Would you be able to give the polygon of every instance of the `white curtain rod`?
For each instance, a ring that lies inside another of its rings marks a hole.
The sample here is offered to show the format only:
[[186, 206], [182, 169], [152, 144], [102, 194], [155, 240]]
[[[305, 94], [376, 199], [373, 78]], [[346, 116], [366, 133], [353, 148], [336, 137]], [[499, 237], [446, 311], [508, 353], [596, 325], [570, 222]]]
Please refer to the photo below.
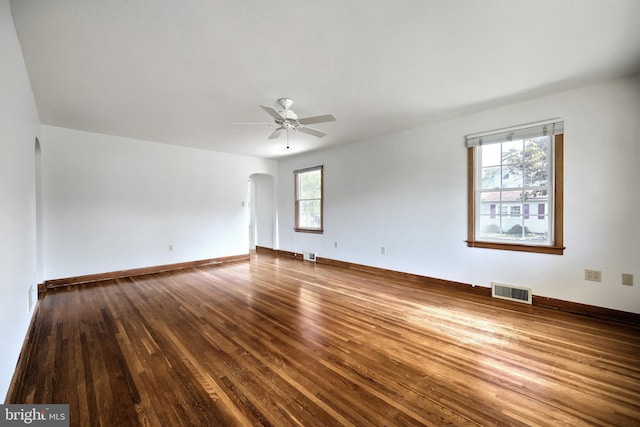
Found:
[[475, 138], [479, 138], [484, 136], [491, 135], [499, 133], [505, 133], [518, 130], [525, 129], [532, 127], [541, 126], [560, 122], [563, 120], [560, 118], [551, 119], [512, 127], [498, 129], [474, 134], [466, 135], [467, 140]]

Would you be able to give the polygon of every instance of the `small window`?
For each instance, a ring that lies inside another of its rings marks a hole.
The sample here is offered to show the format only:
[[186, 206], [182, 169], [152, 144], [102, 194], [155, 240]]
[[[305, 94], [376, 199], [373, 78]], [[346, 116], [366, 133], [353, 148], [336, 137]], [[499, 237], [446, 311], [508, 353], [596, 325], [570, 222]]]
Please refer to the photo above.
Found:
[[[469, 191], [468, 246], [501, 249], [558, 254], [563, 254], [563, 124], [560, 120], [523, 126], [467, 137], [469, 180]], [[530, 212], [531, 203], [536, 211]]]
[[295, 231], [302, 232], [323, 233], [323, 166], [316, 167], [308, 168], [294, 171], [295, 183]]

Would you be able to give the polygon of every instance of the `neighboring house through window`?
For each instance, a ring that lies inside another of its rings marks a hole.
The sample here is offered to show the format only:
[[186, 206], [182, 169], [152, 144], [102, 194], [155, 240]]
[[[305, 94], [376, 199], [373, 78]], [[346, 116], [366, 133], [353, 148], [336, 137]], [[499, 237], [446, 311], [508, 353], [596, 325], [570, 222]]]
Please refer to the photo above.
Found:
[[[544, 122], [467, 136], [469, 181], [468, 212], [468, 246], [488, 248], [559, 254], [563, 252], [563, 122], [558, 120]], [[537, 214], [530, 212], [530, 204], [537, 208]]]

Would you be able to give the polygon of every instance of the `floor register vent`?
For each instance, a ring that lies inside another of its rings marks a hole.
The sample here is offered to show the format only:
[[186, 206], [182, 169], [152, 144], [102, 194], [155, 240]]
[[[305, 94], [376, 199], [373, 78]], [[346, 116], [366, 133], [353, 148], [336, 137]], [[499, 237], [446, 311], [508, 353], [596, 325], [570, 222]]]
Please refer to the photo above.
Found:
[[532, 304], [532, 290], [531, 288], [515, 286], [499, 283], [492, 282], [492, 297], [504, 299], [530, 304]]

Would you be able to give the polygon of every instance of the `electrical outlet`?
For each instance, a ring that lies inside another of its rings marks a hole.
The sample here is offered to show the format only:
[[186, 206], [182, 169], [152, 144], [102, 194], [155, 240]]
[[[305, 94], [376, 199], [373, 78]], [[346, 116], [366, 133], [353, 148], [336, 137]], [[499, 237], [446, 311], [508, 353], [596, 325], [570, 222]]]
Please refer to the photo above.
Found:
[[385, 255], [386, 254], [386, 250], [384, 246], [380, 248], [380, 251], [382, 255]]
[[596, 270], [592, 270], [586, 269], [585, 272], [585, 280], [599, 282], [601, 282], [602, 278], [601, 277], [601, 271]]
[[173, 251], [173, 245], [171, 244], [169, 244], [168, 249], [169, 251]]
[[334, 243], [334, 248], [338, 249], [336, 248], [338, 248], [338, 243], [336, 240]]
[[623, 273], [622, 276], [622, 285], [629, 286], [633, 286], [633, 274]]

